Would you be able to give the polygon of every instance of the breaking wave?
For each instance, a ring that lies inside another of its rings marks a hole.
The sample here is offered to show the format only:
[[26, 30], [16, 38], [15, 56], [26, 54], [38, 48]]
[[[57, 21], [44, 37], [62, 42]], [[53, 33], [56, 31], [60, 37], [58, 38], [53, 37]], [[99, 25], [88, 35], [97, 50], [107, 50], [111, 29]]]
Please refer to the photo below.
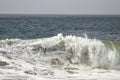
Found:
[[26, 40], [16, 39], [12, 39], [0, 40], [0, 55], [11, 59], [20, 59], [35, 65], [43, 64], [47, 64], [53, 66], [66, 66], [74, 64], [74, 65], [85, 66], [93, 68], [111, 69], [115, 69], [119, 70], [120, 68], [120, 42], [114, 41], [99, 40], [95, 39], [90, 39], [86, 37], [78, 37], [70, 35], [64, 36], [61, 34], [59, 34], [56, 36], [48, 38], [36, 39]]

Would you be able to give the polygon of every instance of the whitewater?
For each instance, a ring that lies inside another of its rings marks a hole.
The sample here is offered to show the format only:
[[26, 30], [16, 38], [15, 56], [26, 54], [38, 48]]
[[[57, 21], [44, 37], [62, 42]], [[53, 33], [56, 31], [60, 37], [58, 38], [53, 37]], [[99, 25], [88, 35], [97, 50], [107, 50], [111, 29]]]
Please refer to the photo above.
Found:
[[86, 34], [85, 37], [76, 36], [70, 35], [63, 36], [62, 34], [58, 34], [57, 36], [49, 37], [48, 38], [32, 39], [25, 40], [19, 39], [10, 39], [0, 40], [0, 80], [120, 80], [120, 42], [118, 41], [112, 41], [93, 39], [89, 39]]

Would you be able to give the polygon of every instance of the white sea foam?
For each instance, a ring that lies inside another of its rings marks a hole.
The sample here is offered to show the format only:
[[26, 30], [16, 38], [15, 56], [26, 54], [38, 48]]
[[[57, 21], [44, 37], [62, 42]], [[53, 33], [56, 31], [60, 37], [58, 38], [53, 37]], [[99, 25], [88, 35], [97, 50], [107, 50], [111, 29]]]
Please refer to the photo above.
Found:
[[[29, 75], [32, 75], [34, 80], [35, 77], [42, 76], [46, 77], [46, 76], [52, 79], [56, 77], [65, 80], [66, 76], [69, 74], [76, 74], [76, 78], [77, 78], [79, 74], [85, 73], [85, 75], [82, 75], [89, 78], [91, 77], [88, 75], [91, 74], [96, 73], [96, 76], [98, 72], [94, 70], [104, 71], [103, 72], [103, 73], [107, 73], [106, 75], [108, 76], [112, 74], [107, 74], [113, 70], [119, 70], [120, 68], [120, 44], [119, 42], [111, 41], [107, 41], [92, 39], [88, 39], [86, 35], [85, 39], [84, 37], [78, 37], [70, 35], [66, 36], [61, 35], [63, 34], [57, 34], [59, 35], [53, 37], [47, 38], [38, 39], [28, 40], [13, 39], [1, 40], [0, 43], [0, 59], [3, 60], [4, 60], [10, 64], [6, 67], [16, 71], [11, 71], [13, 75], [13, 73], [18, 73], [23, 75], [20, 76], [25, 76], [27, 75], [26, 79], [29, 78]], [[120, 79], [120, 78], [114, 73], [116, 77]], [[8, 74], [8, 71], [5, 71], [7, 72], [3, 74]], [[58, 77], [57, 74], [62, 76], [60, 77]], [[94, 74], [94, 77], [96, 80], [97, 76], [96, 78]], [[87, 71], [89, 74], [86, 74]], [[33, 78], [31, 77], [30, 77], [31, 79]], [[118, 71], [117, 74], [119, 73]], [[104, 75], [99, 75], [102, 76]]]

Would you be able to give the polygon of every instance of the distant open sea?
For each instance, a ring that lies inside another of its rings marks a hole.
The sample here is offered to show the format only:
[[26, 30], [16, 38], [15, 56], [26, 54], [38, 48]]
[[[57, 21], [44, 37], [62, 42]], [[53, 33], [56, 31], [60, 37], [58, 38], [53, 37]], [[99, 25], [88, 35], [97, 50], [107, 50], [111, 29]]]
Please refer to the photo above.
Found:
[[97, 16], [73, 15], [0, 15], [0, 39], [12, 39], [16, 38], [23, 39], [34, 39], [38, 38], [49, 37], [57, 35], [58, 33], [62, 33], [64, 35], [71, 35], [80, 36], [84, 36], [84, 34], [87, 34], [89, 38], [93, 38], [109, 40], [115, 40], [119, 41], [120, 39], [120, 16]]

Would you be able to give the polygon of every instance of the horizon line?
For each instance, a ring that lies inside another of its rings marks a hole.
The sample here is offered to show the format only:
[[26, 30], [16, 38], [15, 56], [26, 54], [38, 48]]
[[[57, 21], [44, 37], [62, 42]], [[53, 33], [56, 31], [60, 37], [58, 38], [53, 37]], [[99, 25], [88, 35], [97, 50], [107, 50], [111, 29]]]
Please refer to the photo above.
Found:
[[63, 17], [67, 16], [65, 17], [69, 16], [67, 17], [72, 16], [79, 16], [83, 17], [81, 16], [85, 17], [83, 16], [90, 17], [94, 16], [99, 17], [105, 16], [108, 17], [116, 17], [120, 16], [120, 14], [116, 15], [117, 14], [0, 14], [0, 17], [22, 17], [22, 16], [26, 17], [24, 16], [28, 17], [26, 16], [31, 17], [29, 16], [33, 17], [37, 17], [39, 16], [43, 17], [41, 16], [46, 17], [61, 17], [59, 16]]
[[110, 16], [108, 15], [112, 16], [111, 15], [115, 16], [120, 15], [120, 14], [42, 14], [36, 13], [38, 14], [28, 13], [0, 13], [0, 15], [92, 15], [90, 16], [94, 15], [92, 16], [96, 15], [100, 16], [98, 15], [102, 15], [105, 16], [103, 15], [108, 16], [106, 15]]

